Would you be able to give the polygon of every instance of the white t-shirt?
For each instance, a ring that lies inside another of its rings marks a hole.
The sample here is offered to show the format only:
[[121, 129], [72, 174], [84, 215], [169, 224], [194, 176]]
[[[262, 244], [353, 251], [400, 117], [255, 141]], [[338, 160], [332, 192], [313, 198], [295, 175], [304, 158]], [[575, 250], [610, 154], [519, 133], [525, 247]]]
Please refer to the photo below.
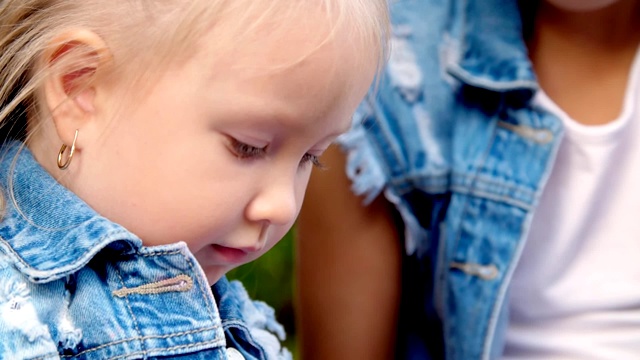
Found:
[[556, 162], [535, 214], [521, 260], [516, 269], [511, 287], [510, 300], [510, 321], [507, 333], [504, 359], [512, 360], [533, 359], [633, 359], [640, 360], [640, 90], [640, 56], [636, 55], [632, 68], [621, 115], [612, 122], [599, 126], [584, 126], [570, 118], [541, 91], [534, 100], [535, 104], [549, 110], [561, 118], [566, 128], [566, 135], [561, 144]]

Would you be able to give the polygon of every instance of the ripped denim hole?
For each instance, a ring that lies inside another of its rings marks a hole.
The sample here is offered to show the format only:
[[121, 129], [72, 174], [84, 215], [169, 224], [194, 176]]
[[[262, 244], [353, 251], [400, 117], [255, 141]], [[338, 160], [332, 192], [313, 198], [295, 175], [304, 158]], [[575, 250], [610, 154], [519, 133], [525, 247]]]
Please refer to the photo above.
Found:
[[408, 40], [394, 36], [391, 41], [393, 50], [390, 55], [387, 68], [394, 86], [407, 103], [414, 103], [422, 96], [423, 80], [423, 74], [418, 64], [417, 56]]
[[59, 321], [58, 330], [59, 337], [58, 342], [59, 346], [66, 350], [73, 350], [79, 345], [83, 336], [83, 331], [75, 326], [70, 312], [70, 308], [73, 295], [72, 294], [75, 290], [75, 276], [67, 276], [65, 283], [65, 287], [64, 310]]
[[124, 297], [133, 294], [145, 295], [166, 293], [171, 292], [186, 292], [193, 288], [193, 282], [192, 278], [186, 275], [180, 275], [176, 277], [132, 288], [123, 287], [123, 288], [112, 292], [112, 294], [117, 297]]
[[26, 335], [30, 342], [34, 342], [41, 338], [49, 338], [49, 332], [47, 326], [41, 323], [36, 310], [31, 301], [29, 288], [26, 284], [18, 281], [10, 281], [0, 287], [0, 317], [6, 330], [16, 330]]

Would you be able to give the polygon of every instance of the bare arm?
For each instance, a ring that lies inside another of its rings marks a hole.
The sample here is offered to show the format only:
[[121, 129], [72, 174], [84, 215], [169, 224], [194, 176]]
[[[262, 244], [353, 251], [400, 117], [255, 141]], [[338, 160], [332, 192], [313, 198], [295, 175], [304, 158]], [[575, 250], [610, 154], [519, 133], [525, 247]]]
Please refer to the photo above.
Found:
[[310, 183], [298, 224], [297, 251], [298, 300], [297, 306], [298, 332], [301, 336], [301, 353], [303, 360], [324, 359], [392, 359], [394, 350], [398, 309], [400, 298], [401, 245], [393, 222], [392, 207], [381, 197], [365, 208], [362, 204], [362, 200], [351, 193], [349, 180], [344, 172], [345, 160], [340, 150], [334, 147], [326, 152], [322, 159], [329, 169], [315, 172]]

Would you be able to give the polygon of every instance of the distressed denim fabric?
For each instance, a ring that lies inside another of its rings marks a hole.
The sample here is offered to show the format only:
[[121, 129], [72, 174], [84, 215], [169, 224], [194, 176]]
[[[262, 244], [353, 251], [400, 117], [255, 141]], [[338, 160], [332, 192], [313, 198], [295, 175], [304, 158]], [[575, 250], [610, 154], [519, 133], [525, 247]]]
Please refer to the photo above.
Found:
[[[0, 184], [3, 194], [3, 214], [0, 229], [0, 359], [228, 359], [231, 353], [247, 354], [246, 359], [267, 359], [270, 343], [263, 344], [248, 331], [235, 334], [229, 344], [225, 337], [225, 323], [232, 320], [245, 327], [277, 328], [272, 313], [259, 311], [267, 306], [249, 300], [241, 285], [223, 279], [217, 295], [225, 299], [225, 308], [239, 307], [227, 320], [228, 311], [220, 311], [202, 270], [184, 243], [145, 248], [139, 239], [125, 229], [100, 216], [68, 190], [57, 183], [34, 159], [27, 148], [17, 142], [0, 148]], [[263, 325], [255, 321], [260, 313], [265, 320]], [[272, 352], [282, 358], [289, 354]], [[237, 345], [238, 351], [226, 349]], [[249, 351], [242, 347], [251, 343]]]
[[284, 327], [275, 320], [275, 311], [263, 302], [251, 300], [241, 283], [237, 281], [230, 282], [223, 278], [212, 287], [214, 296], [218, 305], [228, 345], [239, 350], [246, 359], [289, 359], [293, 356], [286, 349], [281, 347], [280, 340], [284, 340], [285, 334]]
[[522, 250], [533, 212], [551, 170], [563, 131], [560, 120], [529, 103], [538, 86], [522, 36], [522, 21], [517, 0], [398, 0], [391, 3], [393, 28], [390, 60], [375, 92], [359, 109], [350, 132], [339, 139], [348, 154], [347, 173], [353, 181], [353, 190], [368, 201], [382, 194], [395, 205], [403, 220], [406, 250], [403, 266], [403, 295], [399, 325], [398, 357], [412, 359], [495, 359], [501, 355], [507, 317], [509, 283]]

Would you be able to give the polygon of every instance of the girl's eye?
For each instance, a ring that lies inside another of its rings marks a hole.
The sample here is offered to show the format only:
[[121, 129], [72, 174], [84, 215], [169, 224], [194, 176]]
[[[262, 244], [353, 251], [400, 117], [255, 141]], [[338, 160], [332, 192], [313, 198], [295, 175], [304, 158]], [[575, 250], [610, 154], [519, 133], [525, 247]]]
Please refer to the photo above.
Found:
[[311, 164], [316, 167], [320, 168], [324, 168], [324, 166], [320, 161], [318, 156], [307, 153], [303, 156], [303, 157], [300, 162], [300, 166], [304, 166], [308, 164]]
[[236, 139], [230, 137], [231, 149], [235, 156], [241, 159], [248, 159], [260, 157], [266, 154], [266, 147], [261, 148], [255, 147], [245, 143], [241, 142]]

